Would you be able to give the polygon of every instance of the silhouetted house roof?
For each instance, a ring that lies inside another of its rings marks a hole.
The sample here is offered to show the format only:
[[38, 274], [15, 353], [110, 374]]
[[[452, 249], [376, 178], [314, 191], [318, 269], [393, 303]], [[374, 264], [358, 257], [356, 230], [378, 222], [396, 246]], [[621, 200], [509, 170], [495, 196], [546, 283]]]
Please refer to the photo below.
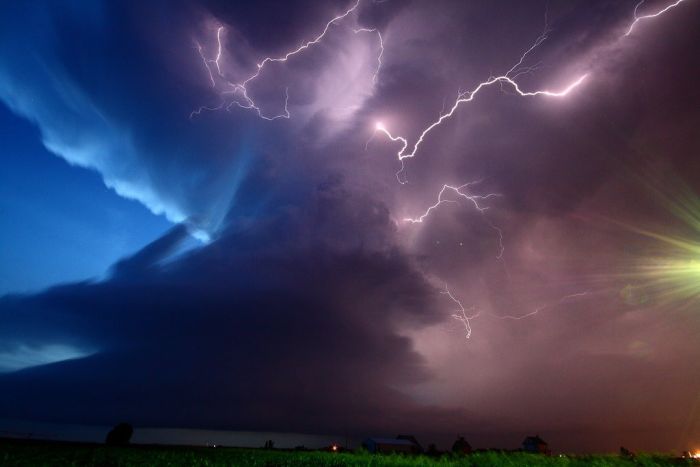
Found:
[[522, 447], [523, 451], [528, 452], [534, 453], [549, 454], [550, 450], [548, 448], [548, 444], [538, 435], [533, 436], [529, 436], [524, 439], [522, 443]]
[[395, 452], [400, 453], [413, 453], [415, 448], [413, 443], [411, 441], [404, 439], [380, 438], [366, 438], [362, 444], [370, 453], [391, 453]]
[[416, 436], [410, 435], [398, 435], [396, 439], [399, 440], [406, 440], [412, 443], [414, 447], [414, 452], [418, 454], [423, 452], [423, 448], [422, 447], [415, 437]]

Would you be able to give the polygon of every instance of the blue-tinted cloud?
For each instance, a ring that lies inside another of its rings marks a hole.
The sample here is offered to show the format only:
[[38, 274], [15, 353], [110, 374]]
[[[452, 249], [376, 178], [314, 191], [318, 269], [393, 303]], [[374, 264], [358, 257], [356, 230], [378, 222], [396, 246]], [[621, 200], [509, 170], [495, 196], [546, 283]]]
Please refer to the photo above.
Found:
[[[164, 214], [173, 221], [179, 222], [192, 217], [197, 218], [206, 231], [217, 227], [209, 225], [210, 207], [231, 198], [230, 182], [238, 176], [237, 152], [241, 151], [241, 135], [249, 124], [243, 119], [224, 131], [222, 125], [194, 125], [186, 117], [198, 99], [189, 92], [183, 100], [182, 86], [189, 81], [174, 72], [195, 72], [193, 60], [183, 59], [174, 64], [159, 56], [161, 41], [172, 39], [168, 52], [176, 50], [187, 56], [192, 52], [191, 38], [187, 30], [163, 34], [162, 26], [156, 22], [152, 31], [138, 21], [139, 11], [128, 11], [119, 5], [96, 2], [88, 7], [77, 4], [69, 8], [39, 1], [4, 5], [2, 17], [2, 45], [0, 49], [0, 97], [9, 108], [38, 125], [45, 147], [72, 164], [97, 170], [106, 184], [120, 195], [143, 203], [156, 214]], [[154, 34], [152, 48], [142, 47], [150, 32]]]

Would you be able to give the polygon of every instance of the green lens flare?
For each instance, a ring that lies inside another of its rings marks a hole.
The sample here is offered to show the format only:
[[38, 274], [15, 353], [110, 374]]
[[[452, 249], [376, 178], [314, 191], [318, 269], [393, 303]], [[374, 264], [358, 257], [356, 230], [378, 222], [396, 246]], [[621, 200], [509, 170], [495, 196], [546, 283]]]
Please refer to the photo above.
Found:
[[621, 296], [626, 303], [638, 305], [651, 301], [662, 304], [672, 303], [682, 307], [696, 303], [700, 295], [700, 242], [695, 240], [700, 238], [700, 198], [681, 181], [667, 186], [673, 186], [673, 193], [653, 188], [654, 194], [671, 213], [685, 225], [690, 237], [661, 233], [618, 222], [627, 229], [654, 240], [656, 254], [642, 257], [634, 261], [631, 267], [622, 277], [632, 282], [622, 289]]

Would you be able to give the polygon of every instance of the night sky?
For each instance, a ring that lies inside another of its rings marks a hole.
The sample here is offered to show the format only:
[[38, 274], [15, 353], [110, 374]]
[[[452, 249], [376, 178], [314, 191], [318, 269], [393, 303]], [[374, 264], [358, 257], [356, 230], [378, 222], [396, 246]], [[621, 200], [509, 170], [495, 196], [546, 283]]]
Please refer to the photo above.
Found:
[[404, 0], [314, 1], [175, 1], [30, 0], [0, 5], [0, 358], [0, 418], [107, 426], [123, 420], [138, 426], [385, 436], [404, 432], [443, 442], [463, 434], [475, 447], [515, 447], [526, 434], [540, 434], [556, 451], [681, 450], [700, 448], [700, 39], [700, 2], [693, 0], [408, 1]]

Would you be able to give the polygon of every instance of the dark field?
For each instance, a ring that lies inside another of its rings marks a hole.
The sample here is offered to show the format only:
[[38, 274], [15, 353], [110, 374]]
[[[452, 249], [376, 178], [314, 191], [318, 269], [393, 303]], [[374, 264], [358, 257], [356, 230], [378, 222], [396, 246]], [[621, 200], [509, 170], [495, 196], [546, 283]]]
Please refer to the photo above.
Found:
[[496, 453], [492, 452], [476, 453], [466, 456], [445, 455], [438, 458], [422, 456], [376, 455], [364, 453], [341, 453], [230, 448], [169, 447], [157, 446], [108, 447], [101, 445], [44, 443], [23, 443], [0, 441], [0, 466], [7, 466], [304, 466], [491, 466], [621, 466], [700, 465], [700, 462], [661, 455], [640, 455], [633, 459], [624, 459], [617, 456], [591, 456], [549, 457], [519, 453]]

